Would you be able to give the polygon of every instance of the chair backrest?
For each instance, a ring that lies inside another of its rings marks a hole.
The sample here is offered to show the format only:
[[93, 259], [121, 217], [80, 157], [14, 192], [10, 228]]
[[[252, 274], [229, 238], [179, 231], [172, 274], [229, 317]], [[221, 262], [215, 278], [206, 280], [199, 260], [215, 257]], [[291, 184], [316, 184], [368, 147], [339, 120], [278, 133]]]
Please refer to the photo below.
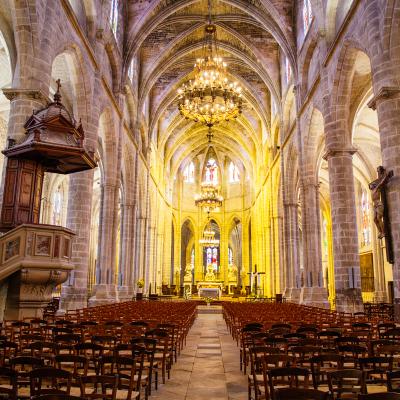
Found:
[[11, 400], [16, 400], [17, 398], [17, 372], [10, 368], [6, 367], [0, 367], [0, 380], [5, 384], [4, 386], [0, 386], [0, 394], [3, 395], [7, 395], [7, 397]]
[[387, 388], [388, 392], [395, 392], [400, 393], [400, 370], [395, 370], [397, 371], [388, 372], [387, 375]]
[[81, 385], [81, 397], [87, 399], [116, 400], [116, 397], [119, 380], [118, 379], [118, 375], [109, 376], [99, 375], [88, 375], [80, 379]]
[[10, 359], [9, 362], [11, 367], [16, 370], [24, 370], [22, 371], [30, 370], [41, 367], [45, 364], [44, 363], [43, 359], [37, 357], [25, 356], [18, 356]]
[[275, 400], [292, 400], [294, 399], [299, 400], [328, 400], [329, 396], [329, 392], [325, 392], [313, 389], [295, 388], [281, 388], [275, 390]]
[[87, 375], [88, 369], [88, 360], [85, 356], [73, 354], [62, 354], [60, 355], [56, 355], [55, 359], [55, 363], [57, 368], [68, 371], [68, 372], [72, 373], [73, 377], [76, 378]]
[[46, 394], [69, 394], [70, 392], [72, 376], [70, 372], [64, 370], [51, 367], [43, 367], [32, 370], [29, 374], [30, 380], [30, 390], [31, 396]]
[[275, 391], [277, 386], [282, 387], [297, 387], [308, 388], [309, 380], [309, 370], [305, 368], [291, 367], [282, 367], [278, 368], [274, 368], [267, 371], [270, 393], [273, 400], [276, 400], [275, 395]]

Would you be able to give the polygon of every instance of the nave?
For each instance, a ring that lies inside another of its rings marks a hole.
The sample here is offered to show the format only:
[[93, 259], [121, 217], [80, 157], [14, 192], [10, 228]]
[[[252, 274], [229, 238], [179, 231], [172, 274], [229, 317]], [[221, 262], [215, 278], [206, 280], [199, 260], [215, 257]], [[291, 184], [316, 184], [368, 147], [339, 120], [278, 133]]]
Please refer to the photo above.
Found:
[[212, 306], [212, 313], [204, 313], [204, 306], [200, 311], [195, 322], [188, 335], [185, 348], [182, 352], [177, 363], [173, 365], [171, 379], [156, 392], [152, 398], [159, 400], [200, 400], [204, 399], [221, 400], [236, 400], [247, 399], [247, 377], [240, 372], [238, 363], [239, 357], [239, 349], [229, 333], [221, 314], [220, 306]]
[[[398, 400], [400, 396], [400, 328], [392, 320], [379, 317], [369, 317], [363, 313], [340, 313], [319, 308], [288, 303], [238, 302], [224, 302], [220, 305], [205, 306], [195, 301], [135, 301], [81, 309], [69, 312], [62, 318], [47, 313], [46, 319], [26, 319], [18, 321], [6, 321], [1, 325], [0, 348], [0, 394], [6, 394], [7, 399], [56, 400], [88, 400], [92, 391], [109, 400], [198, 400], [202, 399], [223, 400], [335, 400], [339, 399], [370, 400]], [[69, 399], [66, 395], [76, 396]]]

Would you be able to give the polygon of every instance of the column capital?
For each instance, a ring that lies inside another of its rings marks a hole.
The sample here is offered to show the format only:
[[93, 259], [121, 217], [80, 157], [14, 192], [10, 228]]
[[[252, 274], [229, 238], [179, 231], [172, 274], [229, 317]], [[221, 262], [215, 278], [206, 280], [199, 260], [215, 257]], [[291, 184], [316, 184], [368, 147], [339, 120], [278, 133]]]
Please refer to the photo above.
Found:
[[357, 152], [358, 150], [354, 147], [351, 147], [347, 148], [328, 148], [323, 156], [323, 159], [327, 161], [329, 160], [329, 158], [337, 156], [347, 156], [345, 155], [351, 156]]
[[400, 93], [400, 87], [396, 86], [382, 86], [379, 90], [377, 94], [373, 96], [373, 98], [367, 103], [368, 107], [372, 109], [372, 110], [376, 110], [377, 104], [381, 101], [390, 98], [395, 95], [399, 93]]
[[3, 91], [3, 93], [8, 100], [12, 101], [18, 98], [25, 98], [31, 99], [38, 100], [44, 104], [44, 105], [48, 103], [49, 101], [49, 97], [44, 94], [41, 90], [33, 89], [29, 89], [9, 88], [5, 88], [1, 90]]

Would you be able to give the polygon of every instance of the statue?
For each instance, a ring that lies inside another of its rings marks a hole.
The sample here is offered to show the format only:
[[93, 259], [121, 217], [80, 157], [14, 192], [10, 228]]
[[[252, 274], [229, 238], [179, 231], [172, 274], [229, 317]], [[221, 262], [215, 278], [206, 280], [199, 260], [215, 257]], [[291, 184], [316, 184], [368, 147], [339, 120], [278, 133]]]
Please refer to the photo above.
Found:
[[207, 267], [207, 272], [205, 276], [205, 280], [208, 281], [215, 281], [216, 278], [214, 273], [214, 269], [212, 264], [209, 264]]
[[228, 266], [228, 280], [231, 281], [236, 281], [237, 279], [237, 274], [238, 270], [236, 266], [233, 264], [232, 264]]
[[371, 196], [373, 204], [374, 210], [374, 223], [376, 224], [378, 231], [378, 238], [381, 239], [386, 236], [385, 227], [385, 219], [384, 217], [386, 204], [386, 200], [383, 195], [386, 184], [393, 175], [393, 171], [386, 171], [384, 167], [380, 166], [377, 169], [378, 174], [378, 178], [374, 181], [369, 184], [369, 187], [371, 191]]
[[184, 281], [192, 281], [192, 266], [191, 264], [187, 264], [185, 270], [185, 272]]

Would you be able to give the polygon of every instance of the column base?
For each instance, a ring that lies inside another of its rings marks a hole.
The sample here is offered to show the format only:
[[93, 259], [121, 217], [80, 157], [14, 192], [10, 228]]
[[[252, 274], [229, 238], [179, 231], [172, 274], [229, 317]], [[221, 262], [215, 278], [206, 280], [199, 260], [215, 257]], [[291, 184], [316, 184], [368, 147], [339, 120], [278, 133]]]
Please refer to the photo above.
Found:
[[292, 287], [294, 288], [286, 288], [284, 293], [284, 297], [286, 301], [295, 303], [299, 303], [301, 289], [300, 288], [296, 288]]
[[110, 284], [99, 284], [94, 286], [93, 293], [92, 297], [88, 301], [88, 306], [91, 307], [118, 302], [119, 301], [117, 288], [116, 285]]
[[344, 289], [342, 290], [336, 290], [335, 301], [335, 305], [336, 311], [349, 313], [362, 312], [364, 311], [363, 301], [362, 300], [361, 289]]
[[87, 288], [79, 288], [72, 286], [62, 286], [60, 304], [59, 309], [57, 313], [59, 315], [65, 314], [69, 310], [74, 310], [79, 309], [86, 308], [88, 301]]
[[119, 301], [128, 301], [133, 299], [134, 293], [133, 288], [128, 286], [119, 286], [117, 290], [118, 290], [118, 297]]
[[328, 299], [328, 294], [326, 288], [314, 286], [315, 287], [302, 287], [300, 293], [300, 297], [299, 302], [300, 304], [329, 309], [330, 305]]
[[387, 295], [385, 291], [376, 291], [374, 294], [374, 302], [377, 303], [383, 303], [387, 302]]

